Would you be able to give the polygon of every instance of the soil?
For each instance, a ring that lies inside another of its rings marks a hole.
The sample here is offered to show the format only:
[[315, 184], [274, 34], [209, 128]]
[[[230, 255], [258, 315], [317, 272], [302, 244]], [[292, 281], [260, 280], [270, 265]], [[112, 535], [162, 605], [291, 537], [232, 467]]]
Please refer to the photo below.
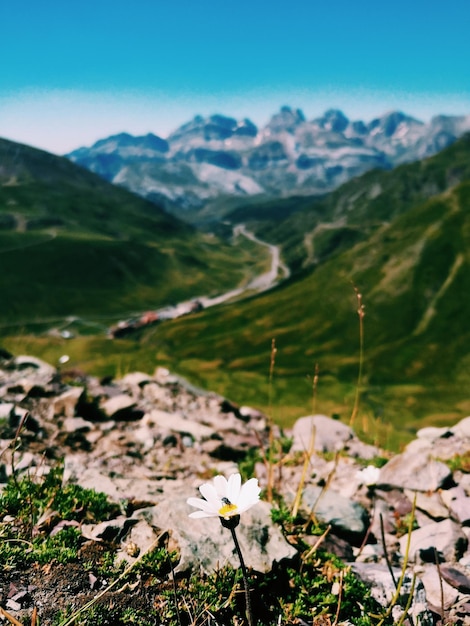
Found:
[[[23, 624], [32, 624], [33, 609], [36, 608], [41, 626], [49, 626], [58, 625], [75, 611], [99, 596], [94, 606], [106, 609], [100, 612], [100, 626], [118, 626], [125, 623], [134, 623], [134, 620], [123, 622], [119, 617], [126, 609], [129, 615], [131, 609], [137, 614], [146, 615], [148, 619], [157, 602], [158, 591], [162, 591], [169, 586], [168, 582], [160, 581], [151, 576], [134, 576], [132, 582], [119, 584], [109, 592], [100, 593], [110, 585], [107, 579], [97, 573], [104, 556], [109, 547], [97, 542], [88, 541], [81, 547], [78, 561], [64, 564], [54, 562], [43, 565], [36, 564], [22, 568], [0, 571], [0, 606]], [[79, 619], [77, 623], [85, 623]], [[152, 624], [151, 620], [145, 624]]]

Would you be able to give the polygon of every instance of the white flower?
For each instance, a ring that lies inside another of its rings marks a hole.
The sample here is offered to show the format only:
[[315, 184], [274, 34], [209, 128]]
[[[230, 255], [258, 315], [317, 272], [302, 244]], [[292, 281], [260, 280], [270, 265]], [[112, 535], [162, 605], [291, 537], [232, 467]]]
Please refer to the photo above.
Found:
[[231, 475], [228, 480], [224, 476], [220, 475], [216, 476], [211, 483], [205, 483], [200, 486], [199, 490], [204, 499], [193, 497], [187, 499], [188, 504], [201, 510], [190, 513], [189, 517], [194, 518], [217, 517], [225, 519], [229, 519], [239, 515], [257, 503], [259, 500], [260, 489], [256, 478], [252, 478], [242, 485], [241, 482], [241, 475], [237, 473]]
[[378, 482], [380, 474], [380, 469], [372, 465], [368, 465], [368, 466], [356, 472], [356, 478], [358, 479], [359, 483], [368, 486], [373, 486]]

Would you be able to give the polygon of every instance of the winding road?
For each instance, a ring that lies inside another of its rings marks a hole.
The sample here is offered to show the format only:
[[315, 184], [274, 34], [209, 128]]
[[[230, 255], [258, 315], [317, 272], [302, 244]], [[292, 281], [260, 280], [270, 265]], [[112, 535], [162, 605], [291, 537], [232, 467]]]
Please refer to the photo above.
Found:
[[238, 224], [233, 229], [234, 238], [243, 236], [260, 245], [268, 248], [271, 255], [271, 267], [269, 271], [258, 276], [251, 280], [245, 287], [236, 289], [230, 291], [215, 297], [200, 297], [196, 299], [206, 308], [217, 305], [221, 303], [254, 291], [260, 293], [268, 290], [274, 287], [282, 280], [287, 279], [290, 275], [290, 270], [284, 263], [281, 258], [280, 251], [280, 247], [264, 241], [256, 237], [252, 232], [247, 230], [245, 224]]
[[[239, 224], [233, 227], [233, 238], [243, 236], [261, 246], [268, 247], [271, 257], [271, 267], [268, 271], [255, 277], [244, 286], [213, 297], [205, 296], [196, 297], [172, 307], [158, 309], [153, 312], [160, 320], [171, 319], [185, 315], [195, 310], [195, 304], [200, 303], [203, 308], [208, 308], [233, 299], [238, 299], [244, 295], [263, 292], [272, 288], [290, 276], [290, 270], [281, 258], [280, 247], [264, 241], [255, 236], [252, 232], [247, 230], [245, 224]], [[79, 321], [87, 323], [83, 318], [69, 317], [62, 320], [37, 320], [37, 324], [52, 321], [56, 322], [53, 330], [58, 332], [73, 322]], [[27, 245], [38, 245], [48, 242], [57, 236], [56, 232], [52, 229], [47, 240], [32, 243]], [[132, 328], [132, 323], [128, 320], [119, 322], [114, 328]], [[144, 313], [141, 318], [133, 318], [133, 322], [137, 319], [141, 319], [148, 313]], [[59, 324], [63, 321], [63, 325]]]

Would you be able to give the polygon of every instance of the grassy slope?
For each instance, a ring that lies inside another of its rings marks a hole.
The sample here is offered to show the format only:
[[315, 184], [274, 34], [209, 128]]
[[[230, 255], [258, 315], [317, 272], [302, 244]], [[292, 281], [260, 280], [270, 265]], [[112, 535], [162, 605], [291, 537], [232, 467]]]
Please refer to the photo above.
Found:
[[[377, 231], [372, 238], [331, 259], [309, 274], [266, 294], [232, 306], [222, 306], [152, 328], [137, 340], [110, 342], [100, 338], [78, 339], [68, 343], [42, 339], [7, 346], [16, 351], [38, 351], [53, 362], [65, 350], [72, 356], [72, 363], [99, 374], [120, 374], [137, 369], [152, 371], [156, 365], [166, 365], [203, 387], [216, 390], [239, 402], [252, 404], [271, 411], [277, 422], [290, 424], [294, 418], [312, 411], [312, 376], [317, 362], [321, 371], [315, 410], [337, 414], [347, 422], [353, 407], [358, 372], [359, 332], [356, 297], [353, 284], [361, 290], [366, 308], [364, 377], [361, 389], [361, 409], [356, 427], [382, 443], [396, 447], [422, 425], [454, 423], [469, 412], [470, 302], [466, 294], [470, 293], [470, 183], [463, 183], [445, 194], [424, 202]], [[271, 408], [269, 402], [268, 372], [272, 337], [276, 340], [277, 349]]]
[[0, 140], [0, 283], [2, 294], [0, 322], [23, 324], [52, 316], [81, 315], [87, 316], [100, 315], [119, 316], [208, 293], [219, 293], [244, 281], [258, 268], [262, 271], [268, 262], [267, 253], [246, 240], [240, 240], [236, 255], [232, 245], [207, 235], [203, 235], [163, 211], [156, 206], [104, 181], [64, 159], [12, 142]]
[[371, 415], [392, 420], [402, 428], [416, 426], [418, 421], [433, 413], [452, 420], [468, 411], [470, 332], [468, 325], [470, 315], [470, 215], [470, 183], [462, 183], [453, 190], [419, 205], [381, 229], [369, 240], [332, 259], [307, 276], [281, 289], [237, 306], [204, 313], [192, 319], [180, 320], [155, 330], [155, 340], [167, 356], [178, 355], [178, 364], [170, 357], [170, 363], [199, 383], [231, 393], [234, 397], [266, 406], [270, 340], [275, 337], [279, 349], [276, 361], [278, 404], [306, 410], [310, 405], [311, 387], [309, 378], [317, 361], [321, 370], [320, 397], [327, 408], [336, 410], [345, 418], [351, 409], [353, 392], [358, 370], [359, 328], [353, 282], [362, 292], [366, 307], [365, 328], [365, 379], [369, 384], [363, 393], [364, 407]]
[[[461, 182], [470, 179], [470, 133], [440, 153], [426, 160], [400, 166], [391, 171], [374, 170], [350, 181], [326, 196], [311, 199], [295, 198], [243, 206], [230, 212], [227, 217], [235, 222], [244, 221], [262, 237], [283, 246], [285, 258], [294, 271], [306, 266], [305, 260], [310, 254], [305, 245], [306, 234], [313, 234], [314, 260], [322, 262], [332, 255], [345, 250], [361, 240], [365, 241], [380, 225], [389, 223], [398, 216], [427, 199], [444, 192]], [[332, 229], [317, 229], [318, 223], [334, 225]]]
[[[351, 229], [362, 223], [368, 236], [348, 242], [313, 270], [303, 272], [277, 290], [234, 306], [227, 305], [154, 327], [135, 341], [110, 342], [100, 338], [79, 338], [70, 342], [25, 337], [7, 344], [12, 350], [39, 353], [52, 362], [66, 350], [72, 357], [72, 363], [99, 374], [119, 374], [136, 369], [150, 370], [162, 363], [207, 388], [215, 389], [238, 401], [268, 408], [270, 395], [268, 380], [271, 338], [276, 338], [277, 350], [271, 409], [276, 420], [286, 424], [312, 409], [312, 375], [316, 362], [321, 367], [316, 410], [337, 414], [347, 421], [354, 401], [358, 368], [359, 328], [353, 284], [361, 290], [366, 305], [364, 383], [361, 389], [361, 418], [359, 427], [369, 428], [371, 436], [379, 435], [381, 442], [396, 445], [422, 424], [454, 422], [470, 412], [468, 392], [470, 340], [468, 329], [469, 309], [470, 189], [468, 178], [470, 142], [466, 137], [444, 153], [422, 163], [398, 168], [397, 172], [372, 172], [335, 192], [336, 201], [323, 199], [314, 203], [329, 201], [338, 214], [329, 213], [330, 219], [336, 219], [349, 207]], [[318, 216], [305, 210], [289, 217], [308, 226], [315, 225]], [[399, 432], [390, 440], [389, 424]], [[278, 228], [288, 232], [286, 222]]]

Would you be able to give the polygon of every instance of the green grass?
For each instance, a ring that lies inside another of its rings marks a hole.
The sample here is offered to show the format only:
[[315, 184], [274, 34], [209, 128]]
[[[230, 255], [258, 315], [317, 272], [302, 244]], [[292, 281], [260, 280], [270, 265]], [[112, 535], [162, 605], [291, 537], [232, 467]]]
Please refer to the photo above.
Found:
[[124, 317], [129, 314], [185, 300], [193, 296], [220, 293], [237, 285], [246, 284], [252, 276], [265, 269], [269, 257], [264, 249], [243, 238], [236, 247], [207, 237], [196, 242], [188, 241], [166, 241], [163, 247], [150, 244], [91, 237], [85, 238], [63, 233], [52, 239], [45, 235], [0, 233], [0, 257], [2, 300], [0, 311], [0, 323], [28, 324], [52, 317], [81, 316], [90, 318], [103, 317]]
[[108, 183], [65, 159], [5, 140], [0, 140], [0, 158], [2, 165], [0, 176], [0, 289], [2, 293], [0, 324], [27, 326], [45, 319], [70, 316], [121, 318], [129, 314], [204, 295], [217, 294], [248, 282], [253, 276], [265, 271], [270, 259], [267, 250], [242, 237], [235, 242], [199, 232], [168, 214], [156, 205]]
[[315, 232], [318, 224], [328, 224], [333, 229], [319, 233], [315, 237], [319, 252], [318, 257], [322, 261], [355, 245], [362, 240], [366, 241], [376, 230], [434, 196], [441, 194], [470, 178], [470, 134], [466, 134], [447, 149], [430, 158], [397, 167], [390, 171], [374, 170], [350, 181], [331, 193], [314, 198], [299, 198], [276, 199], [265, 202], [257, 201], [250, 204], [246, 202], [225, 215], [226, 219], [245, 222], [259, 236], [282, 246], [284, 257], [294, 272], [301, 271], [310, 255], [305, 243], [306, 236]]
[[[0, 562], [3, 576], [20, 574], [24, 586], [30, 579], [38, 581], [28, 589], [34, 605], [36, 591], [39, 595], [39, 619], [60, 626], [75, 624], [83, 626], [170, 623], [203, 625], [210, 614], [219, 623], [231, 623], [245, 614], [245, 600], [242, 590], [241, 571], [228, 565], [208, 575], [191, 572], [181, 573], [176, 580], [172, 578], [171, 571], [178, 561], [177, 551], [170, 553], [165, 545], [159, 545], [140, 555], [131, 565], [115, 562], [119, 544], [106, 541], [88, 541], [81, 534], [80, 523], [102, 521], [114, 518], [120, 507], [109, 502], [104, 494], [63, 482], [63, 473], [60, 465], [41, 478], [11, 476], [0, 495]], [[350, 570], [337, 558], [319, 549], [313, 552], [305, 536], [320, 531], [300, 517], [294, 520], [282, 503], [273, 507], [272, 519], [298, 548], [298, 558], [287, 563], [279, 563], [267, 574], [250, 572], [250, 585], [253, 608], [258, 626], [267, 626], [281, 620], [283, 624], [323, 616], [354, 619], [354, 623], [370, 626], [375, 623], [371, 615], [383, 612], [372, 599], [368, 588], [351, 574]], [[78, 582], [91, 576], [102, 583], [102, 589], [92, 591]], [[341, 595], [332, 591], [333, 583], [341, 589]], [[50, 575], [55, 582], [50, 589]], [[75, 582], [71, 590], [71, 576]], [[76, 525], [65, 525], [66, 520]], [[384, 624], [391, 623], [386, 617]]]

